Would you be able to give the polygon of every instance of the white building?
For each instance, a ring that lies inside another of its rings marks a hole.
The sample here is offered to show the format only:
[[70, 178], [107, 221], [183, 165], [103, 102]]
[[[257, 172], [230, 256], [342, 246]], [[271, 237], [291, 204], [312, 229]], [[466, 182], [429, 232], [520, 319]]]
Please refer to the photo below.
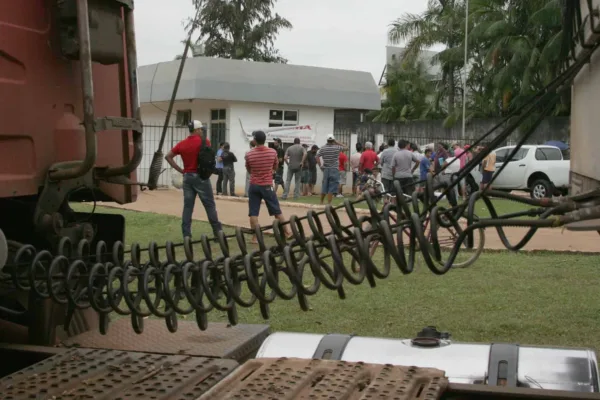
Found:
[[[167, 152], [172, 144], [188, 135], [184, 127], [189, 120], [196, 119], [208, 125], [209, 137], [214, 146], [223, 141], [229, 142], [239, 161], [236, 165], [236, 194], [243, 194], [246, 173], [243, 158], [250, 145], [248, 134], [254, 130], [283, 126], [296, 126], [309, 128], [296, 131], [301, 132], [304, 143], [322, 145], [327, 135], [334, 131], [334, 111], [340, 109], [380, 110], [379, 89], [370, 73], [366, 72], [322, 68], [203, 57], [187, 58], [170, 121], [178, 126], [173, 135], [164, 142], [163, 153]], [[145, 156], [138, 172], [138, 180], [143, 181], [147, 178], [149, 165], [159, 140], [180, 63], [178, 60], [140, 67], [138, 71], [138, 84], [145, 139]], [[168, 185], [171, 181], [170, 170], [166, 169], [159, 183]], [[294, 135], [285, 135], [285, 141], [292, 142]]]

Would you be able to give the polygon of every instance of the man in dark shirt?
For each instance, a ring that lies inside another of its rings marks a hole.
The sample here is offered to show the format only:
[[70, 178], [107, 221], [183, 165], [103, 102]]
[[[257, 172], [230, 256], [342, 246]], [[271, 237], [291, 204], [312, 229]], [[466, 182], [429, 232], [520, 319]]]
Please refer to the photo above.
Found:
[[285, 192], [285, 186], [283, 178], [284, 168], [284, 164], [285, 152], [283, 149], [282, 141], [278, 138], [274, 138], [274, 147], [276, 151], [278, 162], [278, 167], [274, 173], [274, 191], [276, 195], [280, 185]]
[[235, 191], [235, 172], [234, 163], [237, 162], [237, 158], [230, 148], [230, 144], [226, 142], [223, 147], [223, 151], [221, 157], [223, 164], [223, 171], [222, 194], [227, 197], [228, 193], [228, 185], [229, 187], [229, 195], [236, 198]]
[[[450, 154], [443, 143], [437, 143], [437, 150], [434, 157], [434, 169], [435, 173], [434, 178], [434, 187], [441, 189], [443, 192], [451, 183], [451, 173], [443, 169], [449, 164], [447, 160], [450, 156]], [[451, 206], [455, 207], [458, 205], [455, 190], [450, 190], [446, 196]]]
[[[171, 167], [183, 175], [183, 186], [184, 204], [182, 218], [182, 232], [184, 237], [191, 237], [192, 214], [194, 209], [196, 196], [199, 197], [205, 209], [209, 221], [212, 227], [214, 235], [217, 236], [222, 227], [219, 221], [210, 180], [205, 180], [201, 179], [197, 172], [198, 166], [198, 155], [202, 146], [210, 146], [210, 140], [202, 138], [205, 129], [200, 121], [194, 120], [188, 126], [190, 134], [187, 138], [177, 144], [165, 157], [166, 160]], [[182, 157], [184, 168], [178, 166], [173, 158], [178, 155]]]
[[313, 145], [307, 153], [306, 158], [304, 164], [305, 165], [306, 183], [304, 195], [306, 196], [310, 195], [314, 195], [314, 185], [316, 184], [317, 174], [317, 166], [316, 155], [319, 148], [317, 145]]

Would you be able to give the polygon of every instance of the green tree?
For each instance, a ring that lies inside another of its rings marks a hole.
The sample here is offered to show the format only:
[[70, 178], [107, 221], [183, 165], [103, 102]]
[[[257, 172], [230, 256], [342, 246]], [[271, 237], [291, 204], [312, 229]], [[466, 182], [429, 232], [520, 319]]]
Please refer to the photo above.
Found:
[[381, 110], [368, 115], [372, 121], [387, 123], [397, 121], [405, 121], [440, 118], [440, 115], [436, 108], [434, 91], [436, 86], [434, 77], [428, 74], [427, 67], [423, 62], [409, 59], [401, 63], [388, 66], [385, 78], [386, 82], [382, 89], [386, 97], [382, 104]]
[[[275, 39], [282, 29], [291, 29], [293, 24], [273, 11], [276, 0], [192, 0], [199, 16], [197, 22], [200, 33], [198, 41], [204, 43], [204, 56], [268, 62], [286, 63], [287, 61], [274, 46]], [[189, 27], [195, 21], [189, 21]]]
[[395, 44], [405, 43], [404, 59], [417, 59], [421, 51], [435, 45], [443, 45], [447, 48], [440, 53], [431, 61], [440, 63], [442, 71], [442, 78], [440, 90], [440, 95], [445, 98], [448, 114], [453, 113], [455, 108], [457, 94], [460, 90], [460, 70], [464, 65], [464, 26], [465, 4], [464, 0], [429, 0], [427, 10], [420, 14], [405, 14], [392, 23], [388, 35], [390, 43]]
[[[480, 64], [487, 67], [487, 77], [478, 83], [486, 87], [489, 101], [501, 104], [501, 113], [505, 114], [524, 106], [530, 97], [544, 87], [558, 74], [562, 64], [562, 55], [560, 51], [563, 37], [561, 18], [561, 0], [530, 0], [526, 1], [510, 0], [472, 0], [470, 16], [475, 23], [471, 36], [473, 45], [486, 48], [480, 54]], [[564, 112], [567, 105], [563, 104], [556, 109], [556, 113]]]

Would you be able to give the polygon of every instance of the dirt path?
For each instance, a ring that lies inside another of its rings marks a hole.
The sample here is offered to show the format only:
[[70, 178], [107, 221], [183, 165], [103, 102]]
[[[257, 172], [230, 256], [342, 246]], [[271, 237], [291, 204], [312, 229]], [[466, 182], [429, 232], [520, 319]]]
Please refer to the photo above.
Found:
[[[574, 251], [579, 252], [600, 252], [600, 236], [595, 232], [571, 232], [558, 229], [540, 229], [524, 249], [527, 250]], [[182, 193], [177, 190], [161, 190], [152, 192], [146, 191], [139, 194], [137, 202], [125, 205], [119, 205], [115, 203], [102, 203], [98, 205], [144, 212], [151, 212], [176, 216], [180, 216], [182, 209]], [[217, 210], [221, 221], [224, 225], [250, 227], [247, 215], [247, 204], [245, 199], [227, 199], [217, 198]], [[321, 207], [302, 204], [282, 203], [282, 211], [286, 217], [294, 214], [303, 216], [310, 208], [317, 209]], [[505, 249], [495, 231], [489, 228], [486, 232], [486, 249]], [[508, 237], [513, 244], [522, 238], [527, 230], [519, 228], [505, 228]], [[206, 221], [206, 215], [201, 203], [197, 201], [193, 217], [197, 220]], [[272, 221], [263, 206], [259, 219], [260, 225], [269, 225]], [[345, 224], [350, 223], [346, 213], [340, 213], [341, 222]], [[305, 231], [309, 232], [308, 226]]]

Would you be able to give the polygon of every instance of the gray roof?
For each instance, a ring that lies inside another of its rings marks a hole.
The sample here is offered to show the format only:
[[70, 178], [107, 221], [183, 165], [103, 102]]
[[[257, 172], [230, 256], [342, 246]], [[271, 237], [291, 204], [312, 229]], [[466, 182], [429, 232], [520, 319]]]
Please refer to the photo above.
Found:
[[[203, 57], [187, 58], [176, 100], [197, 99], [223, 100], [327, 107], [343, 109], [380, 110], [380, 91], [371, 74], [366, 72], [281, 64]], [[140, 67], [138, 71], [138, 80], [140, 103], [170, 101], [180, 62], [176, 60]]]

